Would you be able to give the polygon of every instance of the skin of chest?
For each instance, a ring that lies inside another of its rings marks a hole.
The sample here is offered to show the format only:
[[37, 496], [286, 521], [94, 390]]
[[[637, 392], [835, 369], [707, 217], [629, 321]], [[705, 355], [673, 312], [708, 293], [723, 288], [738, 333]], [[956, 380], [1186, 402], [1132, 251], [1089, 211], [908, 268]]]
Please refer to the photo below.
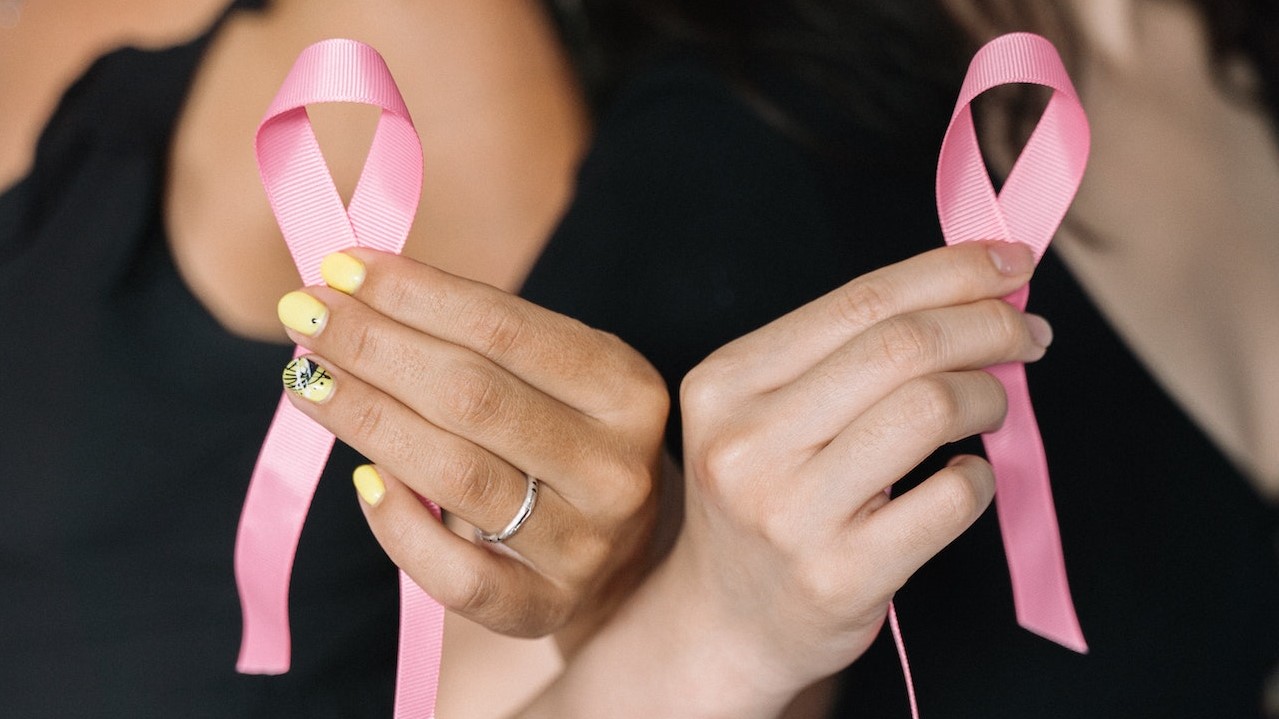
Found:
[[1091, 46], [1078, 84], [1094, 131], [1089, 170], [1056, 248], [1114, 326], [1161, 383], [1267, 497], [1279, 501], [1279, 324], [1272, 309], [1279, 306], [1279, 244], [1273, 240], [1279, 221], [1279, 159], [1272, 125], [1259, 109], [1233, 96], [1215, 75], [1202, 24], [1187, 5], [1159, 3], [1081, 3], [1081, 27]]

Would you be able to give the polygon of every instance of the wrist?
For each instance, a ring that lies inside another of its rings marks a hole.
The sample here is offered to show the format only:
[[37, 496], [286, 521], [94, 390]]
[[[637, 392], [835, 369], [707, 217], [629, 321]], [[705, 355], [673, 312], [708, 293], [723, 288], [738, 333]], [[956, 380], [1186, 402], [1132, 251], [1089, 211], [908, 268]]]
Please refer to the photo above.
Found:
[[635, 624], [657, 630], [665, 650], [654, 657], [670, 686], [673, 716], [703, 719], [777, 717], [804, 686], [789, 680], [768, 651], [764, 617], [742, 615], [722, 591], [708, 585], [709, 569], [703, 566], [690, 544], [681, 540], [636, 599], [638, 609], [647, 613], [644, 621]]
[[757, 637], [752, 637], [748, 623], [740, 622], [714, 600], [714, 593], [707, 590], [689, 556], [678, 545], [606, 627], [582, 647], [555, 682], [519, 715], [525, 719], [608, 716], [623, 719], [648, 719], [655, 716], [683, 719], [762, 719], [779, 716], [801, 687], [788, 687], [771, 673]]

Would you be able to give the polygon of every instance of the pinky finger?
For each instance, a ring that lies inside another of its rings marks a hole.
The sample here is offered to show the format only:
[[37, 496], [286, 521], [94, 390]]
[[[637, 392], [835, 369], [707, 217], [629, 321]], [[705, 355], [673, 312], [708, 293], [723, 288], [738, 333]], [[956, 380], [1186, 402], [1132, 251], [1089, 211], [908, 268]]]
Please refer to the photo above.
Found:
[[884, 562], [878, 568], [885, 591], [896, 591], [925, 563], [969, 528], [989, 506], [994, 496], [995, 484], [993, 470], [986, 460], [971, 454], [953, 458], [948, 465], [911, 490], [889, 502], [865, 519], [867, 536]]
[[498, 554], [454, 534], [413, 490], [385, 471], [371, 465], [357, 467], [353, 477], [362, 509], [374, 535], [393, 562], [402, 569], [428, 594], [447, 609], [500, 633], [521, 636], [539, 636], [555, 630], [563, 621], [563, 602], [558, 588], [518, 559]]

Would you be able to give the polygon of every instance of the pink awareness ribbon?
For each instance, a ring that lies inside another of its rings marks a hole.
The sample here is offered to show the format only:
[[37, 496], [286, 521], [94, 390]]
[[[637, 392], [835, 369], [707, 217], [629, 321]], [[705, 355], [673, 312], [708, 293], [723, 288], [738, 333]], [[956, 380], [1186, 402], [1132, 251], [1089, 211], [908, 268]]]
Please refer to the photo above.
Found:
[[[321, 285], [320, 262], [327, 254], [357, 246], [400, 253], [417, 210], [423, 177], [422, 148], [406, 106], [382, 57], [373, 48], [353, 40], [334, 39], [319, 42], [302, 51], [257, 130], [256, 151], [261, 178], [272, 208], [304, 285]], [[243, 637], [237, 668], [241, 673], [278, 674], [288, 671], [291, 653], [288, 608], [290, 575], [302, 527], [335, 438], [282, 396], [252, 475], [237, 534], [234, 566], [243, 614]], [[443, 631], [443, 608], [400, 571], [401, 622], [395, 717], [433, 717]], [[382, 109], [363, 172], [348, 208], [343, 206], [307, 116], [306, 105], [329, 102], [365, 103]], [[298, 346], [295, 357], [307, 351]]]
[[[1086, 116], [1058, 53], [1049, 41], [1032, 33], [1012, 33], [995, 38], [980, 49], [971, 62], [941, 148], [936, 179], [937, 206], [946, 244], [977, 240], [1019, 241], [1031, 247], [1038, 263], [1060, 225], [1079, 187], [1090, 150], [1090, 131]], [[1031, 402], [1023, 363], [1010, 363], [987, 368], [1007, 390], [1008, 412], [1002, 428], [982, 436], [996, 478], [996, 503], [1019, 623], [1028, 630], [1080, 653], [1088, 651], [1070, 594], [1044, 450]], [[1040, 84], [1055, 91], [999, 194], [995, 192], [979, 148], [970, 105], [977, 96], [994, 87], [1015, 83]], [[920, 717], [912, 675], [894, 602], [890, 602], [887, 619], [901, 663], [912, 719]], [[1028, 286], [1003, 299], [1020, 309], [1026, 309]]]
[[[1031, 247], [1038, 262], [1059, 227], [1081, 182], [1090, 149], [1090, 129], [1082, 106], [1057, 51], [1046, 39], [1029, 33], [1015, 33], [996, 38], [979, 50], [971, 63], [941, 149], [936, 180], [937, 205], [944, 238], [948, 245], [979, 239], [1021, 242]], [[1023, 363], [1007, 363], [988, 369], [1004, 385], [1009, 403], [1003, 427], [982, 437], [996, 477], [996, 504], [1019, 624], [1028, 630], [1083, 654], [1087, 649], [1069, 589], [1044, 448], [1030, 399]], [[979, 94], [1009, 82], [1045, 85], [1054, 91], [1038, 123], [998, 195], [994, 190], [978, 145], [970, 104]], [[1028, 285], [1004, 299], [1019, 309], [1026, 309]]]

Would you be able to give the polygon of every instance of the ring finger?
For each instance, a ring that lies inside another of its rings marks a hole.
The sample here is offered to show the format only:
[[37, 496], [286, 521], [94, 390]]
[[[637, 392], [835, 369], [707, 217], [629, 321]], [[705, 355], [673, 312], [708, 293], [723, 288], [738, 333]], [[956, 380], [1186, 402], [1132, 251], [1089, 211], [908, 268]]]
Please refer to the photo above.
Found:
[[[468, 440], [437, 427], [380, 390], [315, 355], [305, 355], [290, 363], [283, 376], [294, 405], [380, 466], [386, 468], [416, 492], [484, 531], [499, 532], [510, 522], [524, 502], [528, 484], [525, 473], [508, 462]], [[502, 542], [532, 563], [555, 562], [564, 554], [543, 549], [571, 545], [573, 529], [585, 526], [577, 510], [557, 492], [551, 481], [540, 480], [536, 509], [513, 536]], [[552, 574], [558, 567], [544, 567]]]

